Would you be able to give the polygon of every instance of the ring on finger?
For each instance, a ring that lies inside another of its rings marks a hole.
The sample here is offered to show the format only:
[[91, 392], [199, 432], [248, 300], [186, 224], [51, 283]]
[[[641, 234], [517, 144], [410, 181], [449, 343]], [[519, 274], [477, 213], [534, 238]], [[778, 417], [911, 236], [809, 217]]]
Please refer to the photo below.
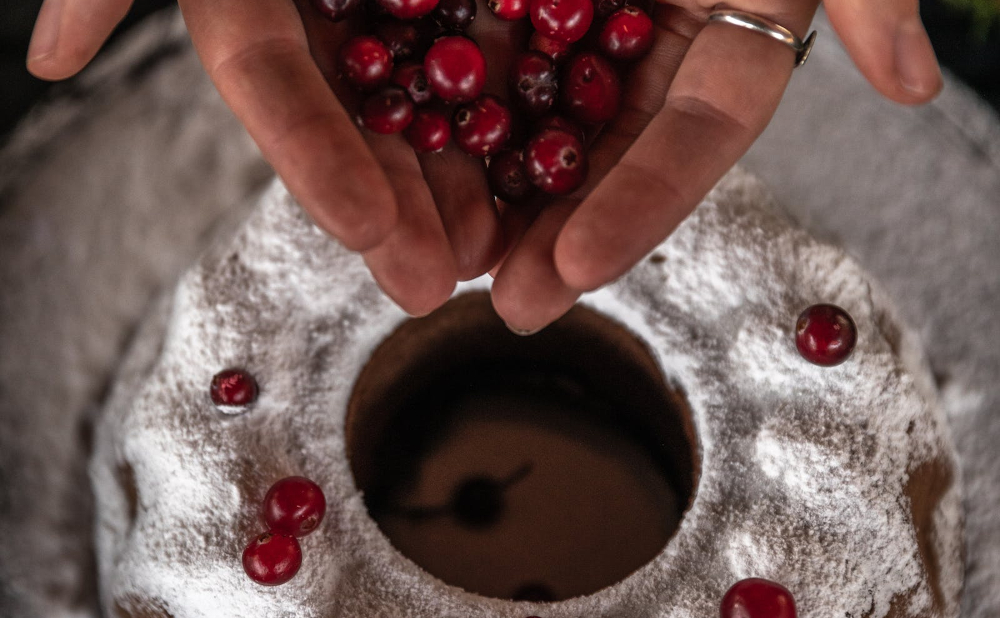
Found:
[[817, 35], [815, 30], [803, 40], [790, 30], [766, 18], [750, 13], [737, 10], [726, 9], [713, 11], [708, 18], [708, 22], [718, 22], [741, 27], [766, 35], [790, 47], [796, 54], [795, 68], [804, 65], [810, 54]]

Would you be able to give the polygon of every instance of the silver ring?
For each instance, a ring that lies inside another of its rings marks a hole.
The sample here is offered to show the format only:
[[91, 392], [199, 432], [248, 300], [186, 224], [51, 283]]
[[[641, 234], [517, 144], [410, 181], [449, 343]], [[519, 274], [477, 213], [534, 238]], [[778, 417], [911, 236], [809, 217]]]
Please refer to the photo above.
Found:
[[745, 28], [770, 37], [790, 47], [796, 54], [796, 60], [795, 67], [802, 66], [807, 60], [814, 44], [817, 34], [814, 30], [804, 41], [788, 29], [768, 19], [746, 12], [735, 10], [715, 10], [708, 17], [708, 22], [721, 22]]

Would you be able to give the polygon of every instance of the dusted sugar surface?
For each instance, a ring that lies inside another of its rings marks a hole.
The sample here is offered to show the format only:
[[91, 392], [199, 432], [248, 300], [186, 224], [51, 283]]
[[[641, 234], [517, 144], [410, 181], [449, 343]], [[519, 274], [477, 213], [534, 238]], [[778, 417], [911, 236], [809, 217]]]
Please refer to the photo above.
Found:
[[[729, 174], [670, 239], [627, 275], [581, 302], [624, 324], [647, 343], [669, 380], [685, 394], [692, 410], [701, 456], [701, 473], [693, 503], [672, 540], [650, 563], [618, 584], [588, 596], [550, 604], [505, 601], [472, 595], [433, 578], [395, 550], [370, 518], [353, 481], [345, 451], [344, 420], [353, 382], [376, 346], [407, 318], [374, 285], [361, 259], [339, 247], [311, 225], [281, 186], [276, 184], [242, 228], [207, 252], [142, 328], [99, 422], [91, 472], [97, 496], [98, 553], [103, 600], [111, 616], [491, 617], [713, 617], [726, 590], [738, 579], [764, 576], [792, 590], [802, 618], [956, 617], [962, 580], [960, 495], [950, 439], [922, 359], [868, 278], [845, 253], [811, 239], [775, 212], [771, 198], [756, 180], [737, 170]], [[274, 589], [254, 585], [242, 571], [239, 555], [259, 530], [258, 508], [270, 484], [285, 475], [305, 475], [323, 487], [330, 507], [320, 529], [302, 540], [303, 566], [292, 582]], [[821, 301], [845, 307], [858, 325], [858, 345], [848, 362], [829, 369], [801, 359], [794, 345], [794, 320], [804, 308]], [[244, 367], [260, 382], [260, 398], [242, 414], [225, 414], [210, 403], [207, 389], [214, 373], [225, 367]], [[488, 278], [462, 285], [457, 293], [488, 288]]]

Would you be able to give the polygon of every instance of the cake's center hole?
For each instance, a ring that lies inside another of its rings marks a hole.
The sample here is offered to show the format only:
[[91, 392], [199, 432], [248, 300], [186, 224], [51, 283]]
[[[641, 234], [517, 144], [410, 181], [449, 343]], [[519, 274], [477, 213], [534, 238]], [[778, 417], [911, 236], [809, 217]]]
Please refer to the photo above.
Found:
[[524, 338], [511, 334], [493, 312], [488, 294], [469, 294], [454, 299], [429, 317], [408, 321], [380, 345], [358, 378], [348, 410], [347, 440], [353, 473], [372, 517], [397, 549], [423, 568], [448, 583], [485, 596], [518, 600], [553, 601], [591, 593], [620, 581], [657, 555], [674, 533], [694, 491], [697, 463], [690, 418], [684, 399], [668, 386], [645, 345], [617, 322], [579, 306], [540, 334]]

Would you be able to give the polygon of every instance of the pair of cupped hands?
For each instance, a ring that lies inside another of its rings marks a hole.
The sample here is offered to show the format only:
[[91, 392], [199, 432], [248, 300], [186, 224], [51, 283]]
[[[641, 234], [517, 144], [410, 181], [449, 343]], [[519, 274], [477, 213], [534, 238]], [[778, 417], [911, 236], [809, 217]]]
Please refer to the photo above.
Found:
[[[735, 0], [723, 6], [712, 0], [660, 0], [651, 11], [657, 34], [652, 51], [632, 69], [624, 83], [621, 114], [597, 131], [589, 148], [591, 170], [587, 183], [574, 194], [525, 207], [497, 204], [488, 188], [482, 161], [468, 157], [451, 144], [439, 153], [417, 155], [400, 135], [379, 135], [358, 128], [353, 118], [356, 102], [336, 77], [336, 51], [357, 26], [353, 22], [331, 23], [304, 0], [178, 0], [200, 59], [219, 91], [294, 196], [315, 222], [349, 249], [360, 252], [381, 288], [411, 315], [425, 315], [446, 301], [457, 283], [490, 272], [495, 277], [492, 292], [495, 309], [513, 331], [526, 335], [546, 326], [567, 311], [579, 296], [619, 277], [673, 231], [761, 133], [772, 116], [792, 74], [795, 52], [779, 42], [737, 26], [706, 21], [712, 9], [732, 8], [768, 18], [804, 38], [819, 0]], [[941, 73], [918, 13], [918, 0], [825, 0], [827, 15], [860, 70], [881, 94], [905, 105], [927, 102], [942, 88]], [[63, 79], [84, 68], [129, 9], [132, 0], [44, 0], [28, 52], [28, 70], [43, 79]], [[488, 59], [487, 93], [504, 94], [508, 63], [525, 45], [527, 23], [500, 22], [482, 6], [470, 31]]]

